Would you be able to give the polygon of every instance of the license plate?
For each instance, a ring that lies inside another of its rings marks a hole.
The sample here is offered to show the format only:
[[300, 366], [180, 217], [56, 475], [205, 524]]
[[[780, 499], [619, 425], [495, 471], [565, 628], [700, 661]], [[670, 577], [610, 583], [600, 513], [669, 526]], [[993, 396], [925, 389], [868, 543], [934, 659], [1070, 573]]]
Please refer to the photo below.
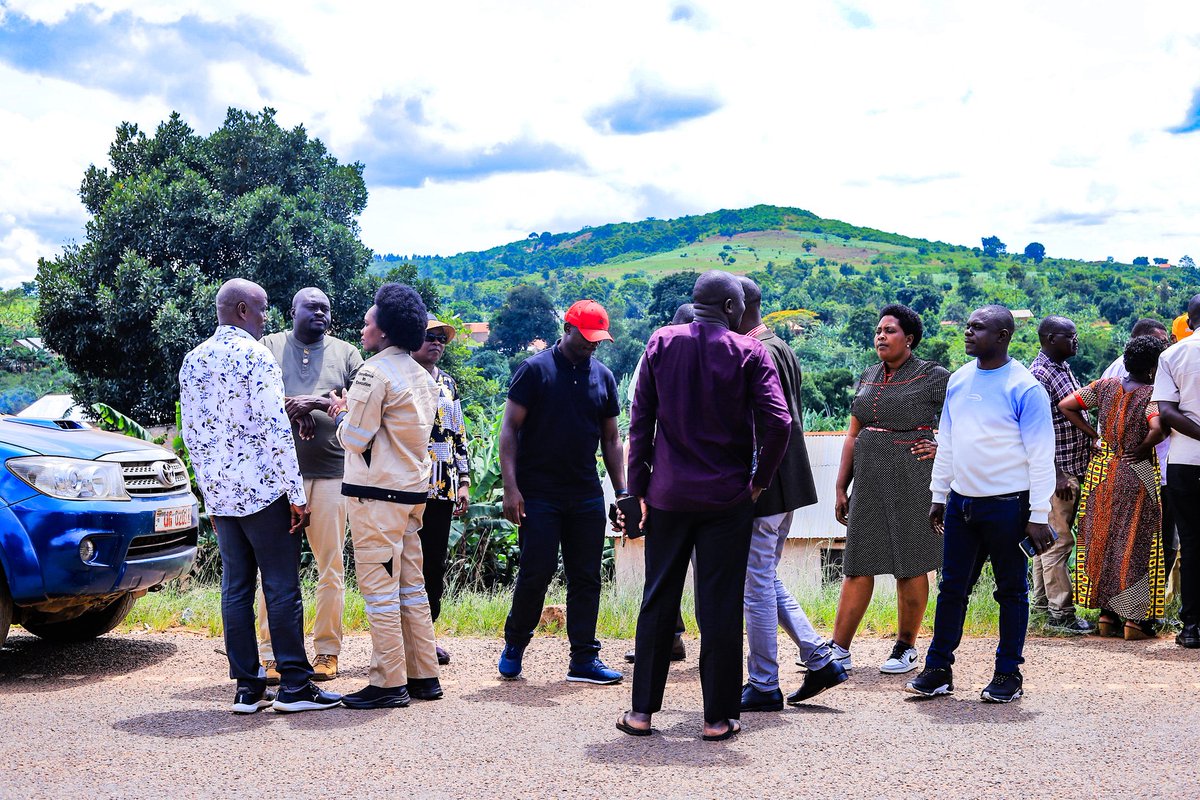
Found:
[[191, 507], [171, 508], [155, 510], [155, 532], [166, 532], [190, 528], [192, 524], [192, 511]]

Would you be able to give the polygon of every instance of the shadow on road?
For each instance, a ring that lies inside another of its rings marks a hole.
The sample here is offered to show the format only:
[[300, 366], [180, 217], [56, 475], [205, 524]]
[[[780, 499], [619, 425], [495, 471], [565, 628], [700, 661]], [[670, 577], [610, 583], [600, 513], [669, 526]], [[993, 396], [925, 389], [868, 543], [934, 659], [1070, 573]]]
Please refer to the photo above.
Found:
[[290, 714], [277, 713], [268, 709], [252, 715], [236, 715], [227, 710], [226, 703], [232, 700], [232, 696], [222, 697], [221, 707], [160, 712], [136, 716], [113, 724], [115, 730], [142, 736], [170, 739], [193, 739], [242, 733], [268, 725], [286, 725], [296, 730], [307, 731], [333, 731], [350, 729], [378, 721], [392, 710], [356, 711], [337, 709]]
[[155, 665], [175, 655], [179, 649], [173, 643], [156, 640], [109, 636], [78, 644], [54, 644], [30, 635], [10, 635], [0, 655], [0, 680], [6, 692], [22, 693], [55, 691], [79, 686], [81, 682], [97, 680], [130, 673]]
[[984, 703], [976, 698], [940, 697], [927, 698], [910, 695], [905, 697], [903, 702], [908, 703], [936, 723], [958, 725], [983, 724], [1020, 724], [1032, 722], [1043, 713], [1039, 711], [1027, 711], [1022, 708], [1020, 700], [1010, 704]]
[[562, 705], [561, 700], [568, 699], [580, 692], [594, 691], [594, 689], [583, 684], [574, 684], [559, 680], [545, 684], [531, 683], [522, 678], [514, 681], [498, 681], [496, 685], [486, 687], [467, 695], [463, 695], [463, 699], [468, 701], [501, 702], [521, 707], [556, 707]]

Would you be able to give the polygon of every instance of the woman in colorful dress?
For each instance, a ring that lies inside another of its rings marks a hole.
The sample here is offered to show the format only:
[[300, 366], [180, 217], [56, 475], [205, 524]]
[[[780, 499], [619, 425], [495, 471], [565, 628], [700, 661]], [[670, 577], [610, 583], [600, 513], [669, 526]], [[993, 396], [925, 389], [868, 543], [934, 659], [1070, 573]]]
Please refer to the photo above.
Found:
[[897, 675], [917, 668], [916, 640], [928, 601], [929, 589], [927, 573], [941, 566], [942, 540], [929, 524], [931, 470], [936, 450], [935, 429], [943, 404], [949, 372], [941, 366], [912, 355], [922, 338], [923, 328], [920, 315], [904, 305], [890, 305], [881, 310], [874, 340], [880, 363], [867, 369], [860, 377], [851, 410], [851, 418], [837, 479], [836, 518], [847, 527], [843, 564], [844, 577], [833, 636], [834, 655], [848, 671], [852, 666], [849, 648], [872, 597], [876, 575], [893, 574], [897, 581], [898, 634], [891, 654], [879, 670]]
[[[454, 327], [439, 320], [429, 313], [424, 345], [412, 353], [415, 361], [427, 370], [438, 384], [440, 392], [438, 406], [429, 444], [432, 468], [422, 527], [419, 533], [423, 554], [423, 571], [433, 622], [439, 618], [443, 594], [451, 518], [467, 513], [470, 476], [464, 417], [454, 378], [436, 366], [456, 332]], [[438, 663], [445, 666], [451, 660], [449, 655], [439, 644], [436, 648]]]
[[[1154, 637], [1153, 620], [1163, 616], [1165, 578], [1160, 530], [1161, 520], [1159, 465], [1153, 448], [1163, 437], [1156, 405], [1150, 401], [1159, 356], [1166, 344], [1153, 335], [1132, 338], [1125, 350], [1124, 363], [1130, 375], [1097, 380], [1061, 401], [1059, 408], [1070, 422], [1093, 438], [1102, 439], [1105, 446], [1092, 458], [1081, 493], [1078, 517], [1075, 581], [1076, 602], [1083, 607], [1100, 609], [1100, 634], [1136, 640]], [[1084, 409], [1097, 410], [1098, 428], [1091, 427], [1080, 412]]]

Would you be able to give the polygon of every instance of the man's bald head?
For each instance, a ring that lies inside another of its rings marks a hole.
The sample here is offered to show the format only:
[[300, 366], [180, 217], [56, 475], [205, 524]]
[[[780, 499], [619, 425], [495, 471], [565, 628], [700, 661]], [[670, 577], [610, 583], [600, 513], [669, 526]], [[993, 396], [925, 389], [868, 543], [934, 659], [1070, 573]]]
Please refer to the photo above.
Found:
[[980, 314], [990, 321], [998, 329], [1007, 331], [1010, 337], [1015, 331], [1015, 320], [1011, 312], [1007, 307], [1001, 305], [991, 304], [977, 309], [976, 313]]
[[1192, 297], [1188, 303], [1187, 310], [1189, 326], [1193, 331], [1200, 330], [1200, 293]]
[[738, 279], [742, 287], [747, 307], [755, 306], [761, 304], [762, 295], [761, 290], [757, 283], [745, 276], [742, 276]]
[[267, 294], [261, 286], [247, 279], [235, 278], [225, 282], [218, 291], [216, 301], [218, 324], [223, 325], [232, 325], [247, 331], [257, 339], [261, 338], [265, 324], [267, 308]]
[[738, 279], [730, 273], [720, 270], [709, 270], [698, 277], [693, 288], [693, 300], [696, 319], [706, 323], [722, 325], [736, 331], [745, 310], [745, 298], [743, 289]]
[[310, 300], [322, 300], [327, 307], [329, 306], [329, 298], [321, 289], [314, 287], [306, 287], [301, 289], [294, 295], [292, 305], [292, 311], [294, 315], [297, 308]]
[[300, 341], [306, 344], [314, 344], [324, 336], [331, 324], [331, 314], [330, 301], [323, 291], [315, 287], [307, 287], [298, 291], [294, 297], [291, 312], [293, 323], [293, 335]]

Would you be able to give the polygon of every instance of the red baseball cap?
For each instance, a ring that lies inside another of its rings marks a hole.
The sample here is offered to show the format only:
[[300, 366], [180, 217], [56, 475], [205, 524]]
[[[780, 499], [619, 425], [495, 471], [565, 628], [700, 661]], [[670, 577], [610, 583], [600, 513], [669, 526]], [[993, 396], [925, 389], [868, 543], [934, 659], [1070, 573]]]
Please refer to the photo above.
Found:
[[586, 340], [593, 342], [606, 341], [613, 341], [613, 337], [608, 333], [609, 319], [606, 311], [600, 304], [592, 300], [580, 300], [573, 304], [566, 313], [564, 320], [577, 328]]

